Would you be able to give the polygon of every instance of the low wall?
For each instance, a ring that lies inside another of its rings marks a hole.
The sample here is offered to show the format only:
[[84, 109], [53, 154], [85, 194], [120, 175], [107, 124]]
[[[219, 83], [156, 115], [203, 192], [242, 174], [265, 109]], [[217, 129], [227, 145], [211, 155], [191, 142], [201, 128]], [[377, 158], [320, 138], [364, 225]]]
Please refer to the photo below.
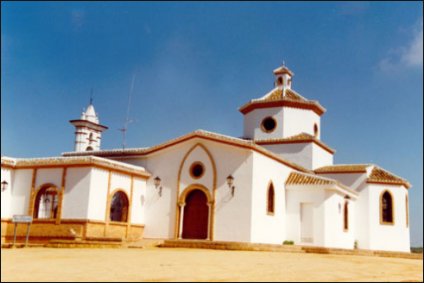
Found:
[[[54, 220], [34, 220], [30, 228], [29, 243], [45, 243], [51, 240], [86, 240], [87, 238], [92, 239], [119, 239], [127, 242], [136, 241], [142, 239], [144, 230], [144, 225], [134, 225], [126, 223], [109, 223], [98, 221], [74, 219], [63, 219], [58, 223]], [[11, 219], [1, 219], [1, 243], [9, 243], [13, 242], [14, 232], [14, 224]], [[27, 229], [27, 224], [18, 224], [16, 235], [17, 243], [24, 242]]]

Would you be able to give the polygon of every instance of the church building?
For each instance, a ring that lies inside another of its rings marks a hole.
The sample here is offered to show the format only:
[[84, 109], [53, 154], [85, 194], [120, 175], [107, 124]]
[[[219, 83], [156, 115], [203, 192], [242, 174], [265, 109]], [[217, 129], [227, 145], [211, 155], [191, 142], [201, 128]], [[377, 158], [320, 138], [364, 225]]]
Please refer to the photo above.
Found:
[[[13, 241], [13, 229], [12, 216], [17, 215], [29, 215], [33, 217], [30, 234], [30, 242], [46, 242], [52, 239], [89, 240], [119, 238], [129, 242], [143, 239], [199, 239], [209, 241], [280, 244], [292, 240], [294, 244], [334, 248], [394, 251], [410, 252], [410, 236], [408, 206], [408, 191], [411, 186], [408, 181], [374, 164], [333, 164], [335, 150], [322, 141], [321, 117], [327, 110], [317, 101], [307, 99], [293, 89], [293, 72], [284, 65], [273, 71], [275, 79], [274, 88], [260, 98], [252, 99], [239, 108], [244, 120], [243, 138], [238, 138], [202, 130], [198, 130], [154, 146], [149, 147], [106, 150], [101, 148], [102, 132], [108, 128], [101, 124], [92, 102], [79, 118], [69, 122], [75, 127], [75, 150], [56, 157], [26, 159], [1, 157], [1, 243]], [[26, 227], [18, 227], [18, 238], [25, 235]]]

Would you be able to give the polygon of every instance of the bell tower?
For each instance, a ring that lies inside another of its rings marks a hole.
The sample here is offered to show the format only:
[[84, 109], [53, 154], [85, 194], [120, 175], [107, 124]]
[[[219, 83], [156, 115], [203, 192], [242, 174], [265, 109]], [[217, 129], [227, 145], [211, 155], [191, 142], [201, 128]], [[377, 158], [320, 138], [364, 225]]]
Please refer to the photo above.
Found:
[[294, 75], [292, 71], [286, 67], [284, 63], [283, 64], [283, 65], [273, 71], [275, 78], [274, 86], [280, 89], [280, 90], [291, 89], [292, 79], [293, 75]]
[[90, 99], [90, 103], [87, 108], [87, 110], [82, 112], [80, 119], [70, 120], [70, 123], [75, 126], [75, 146], [74, 150], [77, 152], [87, 151], [100, 150], [101, 138], [101, 133], [109, 128], [102, 125], [99, 122], [98, 116], [95, 111], [92, 103], [92, 99]]

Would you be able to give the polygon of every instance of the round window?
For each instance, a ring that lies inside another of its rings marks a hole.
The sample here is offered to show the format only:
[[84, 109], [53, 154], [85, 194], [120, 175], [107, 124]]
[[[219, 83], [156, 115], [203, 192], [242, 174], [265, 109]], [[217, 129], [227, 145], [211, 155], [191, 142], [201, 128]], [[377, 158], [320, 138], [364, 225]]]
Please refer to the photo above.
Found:
[[192, 164], [190, 168], [190, 174], [193, 178], [197, 179], [203, 176], [204, 172], [204, 168], [203, 164], [199, 162], [196, 162]]
[[262, 130], [265, 132], [271, 132], [275, 130], [277, 124], [275, 119], [271, 117], [267, 117], [262, 121], [261, 126]]

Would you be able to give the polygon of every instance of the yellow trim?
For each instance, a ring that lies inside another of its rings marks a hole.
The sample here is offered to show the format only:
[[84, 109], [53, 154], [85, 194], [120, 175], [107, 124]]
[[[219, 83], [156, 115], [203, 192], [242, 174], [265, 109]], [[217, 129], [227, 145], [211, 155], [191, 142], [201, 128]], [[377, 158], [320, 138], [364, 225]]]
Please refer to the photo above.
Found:
[[67, 167], [64, 167], [62, 173], [61, 184], [61, 188], [59, 192], [58, 199], [58, 209], [57, 213], [56, 224], [60, 224], [62, 216], [62, 209], [64, 196], [65, 190], [66, 181], [67, 173]]
[[[395, 223], [395, 207], [393, 194], [388, 190], [384, 190], [380, 195], [380, 224], [383, 225], [394, 225]], [[390, 195], [391, 199], [391, 206], [392, 222], [388, 222], [383, 220], [383, 196], [386, 192]]]
[[[212, 232], [213, 224], [212, 226], [213, 217], [214, 201], [212, 198], [210, 191], [204, 186], [200, 184], [191, 184], [183, 190], [178, 200], [178, 204], [179, 204], [184, 207], [186, 203], [186, 198], [190, 192], [191, 192], [195, 190], [199, 190], [203, 192], [206, 195], [207, 199], [207, 205], [212, 207], [209, 209], [208, 213], [208, 231], [209, 235], [206, 238], [212, 241], [213, 230]], [[179, 221], [178, 223], [178, 229], [177, 233], [180, 233], [179, 228]]]
[[28, 210], [28, 215], [29, 215], [33, 216], [34, 210], [34, 206], [35, 190], [36, 180], [37, 172], [37, 168], [33, 168], [32, 177], [31, 186], [30, 190], [31, 190], [30, 198]]
[[190, 185], [184, 189], [180, 196], [178, 200], [178, 203], [185, 205], [186, 203], [185, 201], [188, 194], [194, 190], [198, 190], [202, 191], [206, 195], [208, 203], [212, 203], [212, 198], [211, 194], [208, 189], [204, 186], [200, 184], [192, 184]]
[[118, 188], [111, 192], [109, 197], [111, 201], [112, 200], [112, 198], [116, 193], [121, 192], [124, 194], [127, 199], [128, 203], [128, 209], [126, 217], [128, 219], [125, 221], [114, 221], [110, 220], [110, 214], [111, 202], [109, 204], [109, 223], [129, 223], [129, 212], [131, 208], [130, 198], [125, 190], [121, 188]]
[[[266, 133], [271, 133], [275, 131], [278, 125], [277, 121], [274, 117], [270, 116], [266, 116], [268, 117], [263, 118], [260, 125], [261, 130]], [[267, 119], [272, 119], [274, 121], [275, 125], [275, 127], [273, 129], [269, 130], [265, 129], [264, 125], [263, 125], [265, 120]]]
[[[59, 203], [60, 201], [61, 203], [60, 194], [61, 190], [59, 190], [58, 186], [52, 183], [44, 183], [34, 190], [34, 194], [31, 194], [31, 198], [30, 202], [32, 203], [32, 213], [28, 215], [32, 215], [34, 219], [43, 221], [49, 220], [59, 225], [58, 220], [60, 220], [59, 216], [59, 207], [63, 206]], [[57, 194], [58, 202], [58, 211], [55, 218], [39, 218], [34, 217], [34, 214], [35, 202], [39, 193], [42, 189], [47, 189], [49, 188], [53, 188]]]
[[131, 220], [132, 212], [131, 214], [132, 208], [133, 195], [134, 185], [134, 176], [131, 176], [130, 194], [129, 200], [129, 204], [127, 216], [127, 221], [126, 238], [128, 238], [128, 233], [130, 228]]
[[201, 147], [206, 153], [212, 165], [213, 182], [212, 193], [211, 209], [210, 222], [210, 232], [209, 239], [212, 240], [214, 239], [215, 209], [216, 189], [217, 179], [217, 175], [216, 164], [212, 155], [208, 149], [201, 143], [197, 143], [191, 147], [184, 156], [180, 164], [178, 172], [177, 182], [176, 199], [177, 201], [175, 210], [176, 210], [175, 218], [174, 237], [176, 239], [178, 239], [180, 222], [180, 213], [181, 215], [180, 206], [178, 200], [180, 195], [180, 191], [181, 177], [183, 167], [188, 157], [197, 147]]
[[110, 170], [108, 170], [108, 177], [107, 194], [106, 206], [105, 217], [104, 235], [105, 237], [107, 234], [107, 229], [109, 222], [110, 207], [111, 199], [110, 191], [111, 187], [111, 183], [112, 171]]

